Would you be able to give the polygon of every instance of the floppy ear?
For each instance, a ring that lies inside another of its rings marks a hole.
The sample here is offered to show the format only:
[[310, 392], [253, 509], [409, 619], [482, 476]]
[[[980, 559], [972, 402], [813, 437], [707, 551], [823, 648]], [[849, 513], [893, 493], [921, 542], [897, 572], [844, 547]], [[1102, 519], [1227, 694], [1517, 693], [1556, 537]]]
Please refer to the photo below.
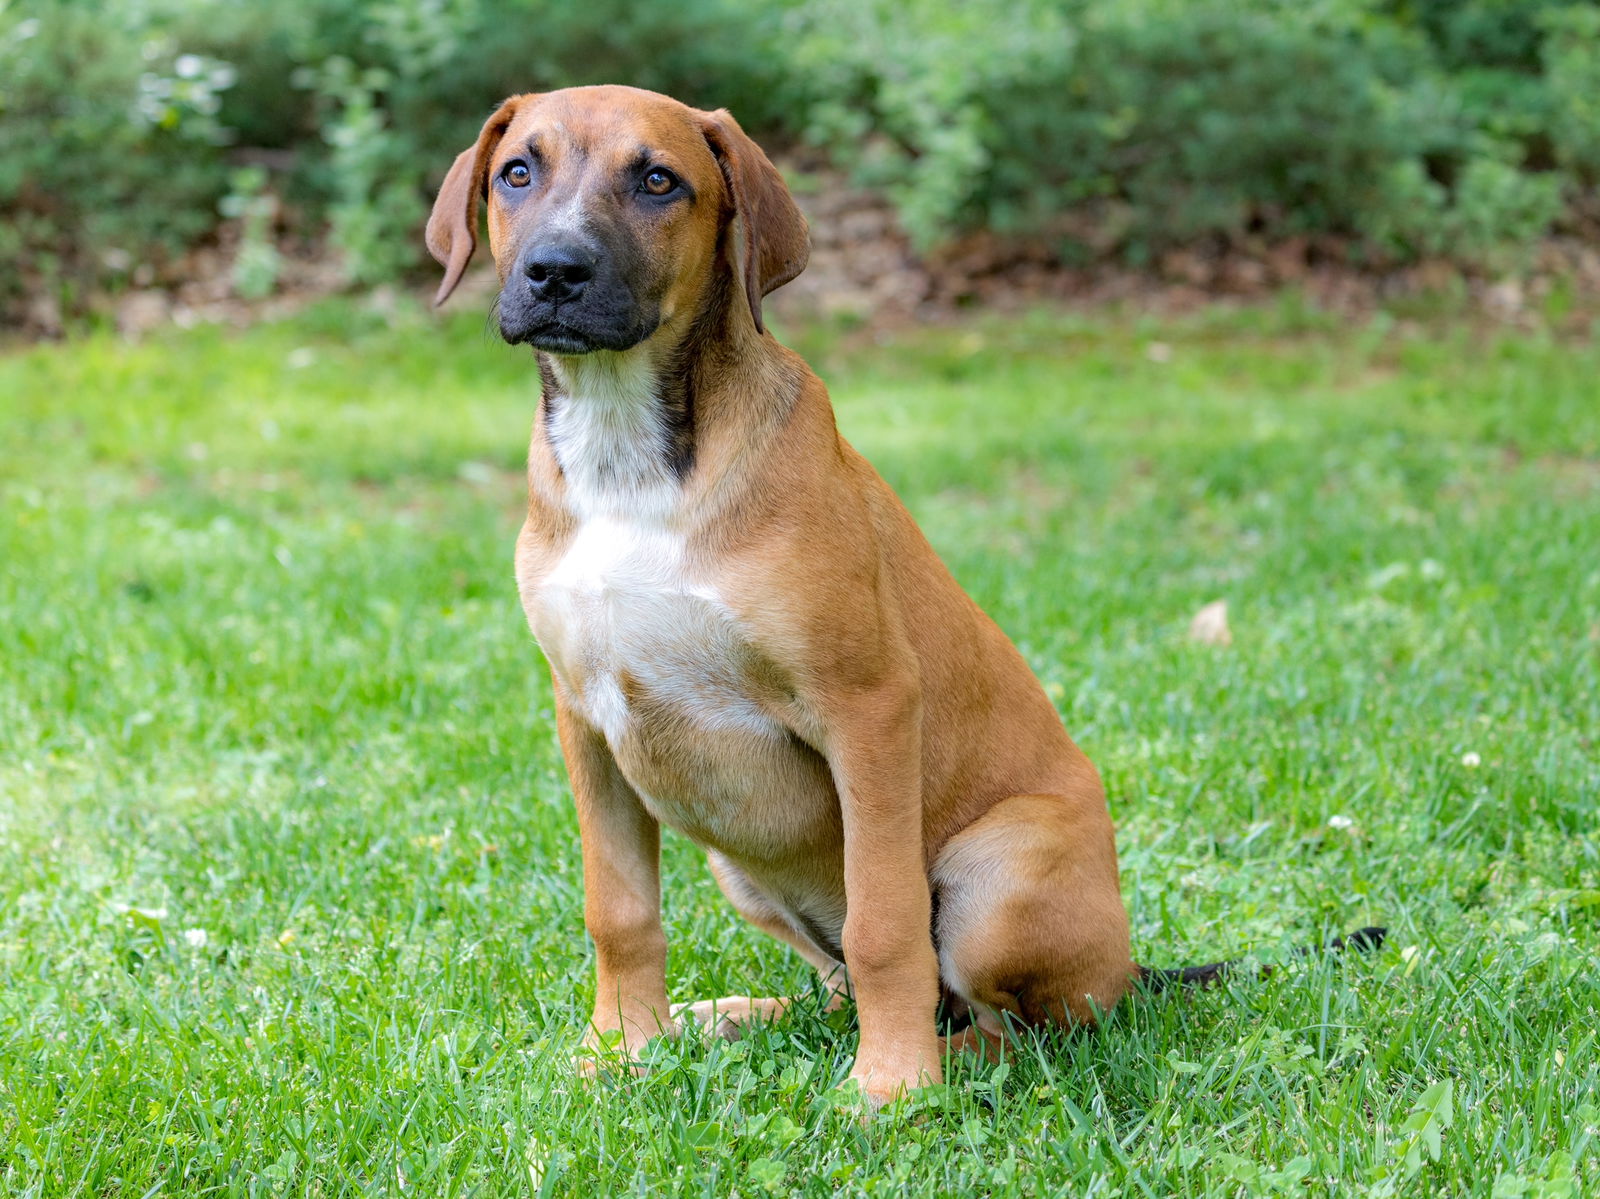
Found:
[[781, 176], [757, 144], [745, 134], [726, 109], [702, 114], [703, 133], [719, 164], [742, 229], [742, 277], [748, 302], [757, 332], [765, 332], [761, 309], [761, 298], [803, 272], [809, 257], [810, 242], [807, 224]]
[[485, 124], [475, 144], [458, 155], [442, 183], [426, 227], [425, 240], [431, 255], [446, 268], [444, 278], [434, 298], [434, 305], [441, 305], [457, 286], [476, 247], [479, 202], [486, 194], [488, 166], [496, 147], [515, 113], [519, 97], [504, 102]]

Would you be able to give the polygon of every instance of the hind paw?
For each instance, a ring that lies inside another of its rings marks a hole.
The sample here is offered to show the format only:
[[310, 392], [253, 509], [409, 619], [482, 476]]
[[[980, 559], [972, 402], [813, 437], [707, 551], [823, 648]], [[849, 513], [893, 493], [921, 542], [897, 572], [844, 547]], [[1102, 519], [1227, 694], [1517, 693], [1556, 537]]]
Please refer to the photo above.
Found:
[[739, 1040], [748, 1024], [774, 1021], [783, 1014], [790, 1002], [789, 998], [769, 997], [729, 996], [717, 999], [672, 1005], [671, 1014], [683, 1027], [693, 1024], [725, 1040]]

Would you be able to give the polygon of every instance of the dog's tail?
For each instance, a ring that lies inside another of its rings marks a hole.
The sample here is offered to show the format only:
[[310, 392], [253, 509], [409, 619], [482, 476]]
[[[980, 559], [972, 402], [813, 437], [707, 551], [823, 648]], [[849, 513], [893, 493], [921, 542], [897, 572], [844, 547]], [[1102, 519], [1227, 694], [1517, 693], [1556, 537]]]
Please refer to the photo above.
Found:
[[[1148, 991], [1161, 991], [1175, 986], [1200, 989], [1213, 985], [1243, 964], [1243, 959], [1233, 959], [1204, 965], [1165, 969], [1139, 966], [1139, 982]], [[1381, 927], [1367, 927], [1355, 931], [1344, 937], [1335, 937], [1321, 947], [1305, 947], [1296, 951], [1297, 956], [1337, 953], [1347, 951], [1364, 952], [1374, 950], [1383, 945], [1388, 929]], [[1269, 977], [1274, 971], [1273, 965], [1262, 965], [1258, 977]]]

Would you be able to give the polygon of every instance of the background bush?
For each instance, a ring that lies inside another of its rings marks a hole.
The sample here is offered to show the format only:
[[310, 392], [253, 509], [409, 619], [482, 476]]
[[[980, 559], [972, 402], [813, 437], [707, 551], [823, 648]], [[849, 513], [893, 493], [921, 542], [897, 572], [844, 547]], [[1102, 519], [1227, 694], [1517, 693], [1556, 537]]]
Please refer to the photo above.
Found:
[[[329, 238], [350, 282], [377, 282], [416, 267], [430, 185], [504, 94], [590, 82], [627, 81], [706, 106], [727, 106], [769, 143], [809, 143], [893, 197], [911, 234], [925, 249], [968, 229], [1053, 238], [1065, 256], [1118, 256], [1137, 262], [1171, 245], [1314, 233], [1342, 239], [1353, 255], [1381, 261], [1436, 254], [1502, 270], [1572, 213], [1590, 209], [1600, 172], [1600, 5], [1588, 0], [683, 0], [671, 6], [597, 0], [573, 7], [546, 0], [310, 0], [276, 7], [213, 0], [46, 0], [0, 8], [0, 306], [43, 291], [73, 309], [94, 292], [162, 279], [228, 215], [252, 214], [255, 259], [236, 275], [271, 286], [263, 235]], [[267, 166], [266, 180], [237, 169]]]
[[216, 120], [222, 93], [236, 81], [231, 67], [186, 51], [125, 10], [97, 11], [89, 5], [64, 5], [27, 20], [6, 9], [0, 29], [0, 301], [17, 298], [29, 283], [57, 291], [70, 303], [85, 286], [115, 282], [144, 267], [158, 266], [216, 226], [218, 201], [227, 189], [226, 128]]

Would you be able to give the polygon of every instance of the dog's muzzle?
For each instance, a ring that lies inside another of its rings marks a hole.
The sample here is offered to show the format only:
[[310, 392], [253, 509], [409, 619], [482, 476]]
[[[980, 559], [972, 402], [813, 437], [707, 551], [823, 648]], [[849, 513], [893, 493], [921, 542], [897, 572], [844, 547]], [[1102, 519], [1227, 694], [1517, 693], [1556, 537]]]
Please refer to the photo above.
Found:
[[529, 343], [537, 349], [560, 354], [583, 354], [599, 349], [618, 351], [631, 348], [654, 332], [658, 321], [655, 305], [640, 302], [612, 259], [595, 246], [573, 241], [554, 241], [531, 244], [519, 257], [503, 286], [498, 307], [501, 335], [511, 344]]

